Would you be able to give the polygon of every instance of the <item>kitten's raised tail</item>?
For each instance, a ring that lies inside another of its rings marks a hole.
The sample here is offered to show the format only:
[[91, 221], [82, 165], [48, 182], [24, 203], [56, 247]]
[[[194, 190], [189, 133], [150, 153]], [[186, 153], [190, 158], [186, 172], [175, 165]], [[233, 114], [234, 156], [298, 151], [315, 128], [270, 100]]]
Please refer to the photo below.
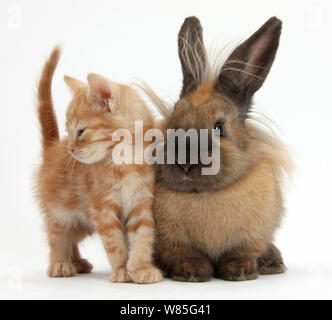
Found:
[[52, 52], [49, 58], [46, 62], [43, 69], [38, 85], [38, 115], [41, 129], [42, 139], [42, 144], [44, 150], [59, 140], [59, 134], [57, 122], [55, 113], [53, 108], [53, 104], [51, 91], [52, 81], [53, 76], [60, 57], [60, 47], [55, 47]]

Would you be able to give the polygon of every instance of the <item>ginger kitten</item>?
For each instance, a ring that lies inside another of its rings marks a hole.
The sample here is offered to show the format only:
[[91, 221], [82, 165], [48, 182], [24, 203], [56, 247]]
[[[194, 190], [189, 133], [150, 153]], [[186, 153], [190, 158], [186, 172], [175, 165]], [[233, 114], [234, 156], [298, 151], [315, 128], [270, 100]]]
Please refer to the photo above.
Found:
[[42, 136], [43, 154], [43, 161], [37, 176], [37, 194], [42, 210], [47, 232], [50, 254], [48, 273], [49, 277], [68, 277], [78, 273], [89, 273], [93, 266], [86, 260], [81, 258], [78, 247], [80, 241], [97, 230], [102, 239], [112, 269], [111, 282], [126, 282], [131, 280], [137, 283], [152, 283], [162, 280], [162, 273], [152, 264], [152, 256], [154, 225], [152, 213], [152, 206], [154, 183], [154, 172], [152, 166], [145, 164], [128, 164], [116, 165], [112, 160], [112, 151], [120, 141], [113, 141], [111, 135], [116, 129], [123, 128], [132, 130], [136, 119], [144, 122], [144, 131], [153, 127], [154, 122], [148, 109], [135, 90], [127, 86], [111, 82], [98, 75], [92, 74], [88, 75], [88, 85], [71, 77], [64, 78], [72, 93], [73, 98], [68, 108], [66, 125], [68, 136], [60, 141], [51, 95], [52, 78], [60, 56], [59, 48], [55, 48], [45, 65], [38, 87], [38, 110]]

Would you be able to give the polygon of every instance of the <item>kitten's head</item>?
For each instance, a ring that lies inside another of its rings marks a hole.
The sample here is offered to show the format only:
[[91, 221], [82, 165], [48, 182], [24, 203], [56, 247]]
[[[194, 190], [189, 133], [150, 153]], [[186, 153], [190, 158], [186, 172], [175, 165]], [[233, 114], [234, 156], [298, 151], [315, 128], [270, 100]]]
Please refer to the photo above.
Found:
[[135, 120], [142, 120], [145, 126], [151, 126], [152, 120], [151, 116], [147, 108], [135, 90], [131, 87], [115, 83], [108, 80], [99, 75], [93, 74], [89, 74], [87, 78], [88, 84], [83, 83], [79, 80], [66, 76], [64, 79], [72, 94], [73, 98], [68, 108], [66, 116], [66, 128], [68, 133], [67, 146], [67, 150], [74, 158], [83, 163], [88, 164], [102, 161], [110, 158], [113, 148], [121, 141], [115, 141], [111, 138], [114, 131], [120, 129], [128, 129], [133, 133]]

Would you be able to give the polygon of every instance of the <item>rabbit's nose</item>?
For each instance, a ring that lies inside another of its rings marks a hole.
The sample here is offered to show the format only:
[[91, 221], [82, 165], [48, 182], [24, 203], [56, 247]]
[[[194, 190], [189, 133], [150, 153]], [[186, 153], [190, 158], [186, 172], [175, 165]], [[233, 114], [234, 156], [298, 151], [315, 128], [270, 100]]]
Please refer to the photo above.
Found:
[[185, 163], [187, 164], [178, 164], [179, 167], [183, 169], [186, 174], [189, 172], [192, 166], [190, 163]]

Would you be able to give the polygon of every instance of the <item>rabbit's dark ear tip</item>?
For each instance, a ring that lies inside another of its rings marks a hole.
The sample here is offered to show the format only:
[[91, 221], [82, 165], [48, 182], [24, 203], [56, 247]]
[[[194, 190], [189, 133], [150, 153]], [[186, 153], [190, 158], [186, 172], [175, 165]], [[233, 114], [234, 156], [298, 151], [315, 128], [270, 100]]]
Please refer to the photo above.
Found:
[[186, 17], [185, 20], [186, 22], [187, 20], [190, 21], [188, 20], [195, 21], [199, 21], [199, 19], [195, 16], [188, 16], [190, 17]]
[[273, 25], [275, 27], [281, 27], [282, 25], [282, 21], [278, 18], [275, 16], [271, 17], [270, 20], [269, 18], [265, 24], [271, 26]]
[[185, 19], [183, 23], [184, 24], [200, 24], [200, 20], [195, 16], [190, 16], [186, 18]]

